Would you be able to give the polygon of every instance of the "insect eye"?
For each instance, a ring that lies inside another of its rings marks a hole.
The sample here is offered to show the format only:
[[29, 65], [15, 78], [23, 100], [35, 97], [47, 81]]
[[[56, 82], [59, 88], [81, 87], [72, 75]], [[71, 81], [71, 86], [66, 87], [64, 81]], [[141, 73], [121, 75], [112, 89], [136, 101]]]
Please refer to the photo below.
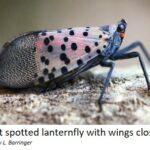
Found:
[[125, 26], [123, 24], [119, 24], [121, 25], [118, 25], [117, 31], [120, 32], [125, 32]]

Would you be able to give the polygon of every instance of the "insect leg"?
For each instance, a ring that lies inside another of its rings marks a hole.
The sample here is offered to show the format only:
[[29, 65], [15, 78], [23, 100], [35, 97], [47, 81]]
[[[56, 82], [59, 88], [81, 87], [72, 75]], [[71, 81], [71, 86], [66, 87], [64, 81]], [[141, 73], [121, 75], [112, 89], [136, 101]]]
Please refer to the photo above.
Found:
[[145, 78], [148, 88], [149, 91], [150, 89], [150, 82], [148, 76], [148, 74], [146, 70], [145, 65], [141, 56], [138, 52], [136, 52], [124, 53], [127, 51], [123, 51], [125, 52], [121, 54], [120, 52], [119, 54], [117, 53], [111, 58], [109, 59], [114, 60], [128, 59], [138, 57], [140, 62], [140, 64], [142, 68]]
[[102, 101], [103, 97], [105, 93], [106, 89], [108, 86], [112, 73], [115, 66], [116, 65], [112, 62], [101, 62], [100, 65], [104, 67], [109, 67], [110, 69], [105, 80], [103, 88], [101, 92], [101, 93], [98, 103], [99, 103], [100, 111], [102, 111], [102, 103], [105, 101]]
[[115, 54], [120, 55], [128, 52], [129, 51], [130, 51], [138, 47], [139, 47], [142, 52], [143, 52], [149, 63], [150, 63], [150, 54], [149, 56], [148, 52], [144, 46], [140, 41], [136, 41], [138, 42], [134, 42], [132, 43], [128, 46], [116, 52], [118, 53], [114, 54], [117, 55]]

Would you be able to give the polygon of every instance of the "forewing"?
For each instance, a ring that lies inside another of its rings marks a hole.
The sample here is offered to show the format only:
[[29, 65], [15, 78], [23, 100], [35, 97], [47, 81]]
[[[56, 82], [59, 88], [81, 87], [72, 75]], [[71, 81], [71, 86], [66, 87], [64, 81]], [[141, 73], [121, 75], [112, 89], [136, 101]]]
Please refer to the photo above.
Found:
[[38, 75], [39, 83], [42, 78], [42, 83], [43, 81], [48, 81], [67, 73], [75, 69], [79, 66], [85, 64], [90, 60], [94, 58], [98, 55], [107, 47], [109, 39], [109, 34], [100, 30], [99, 27], [84, 27], [80, 28], [73, 28], [54, 31], [50, 31], [42, 32], [39, 33], [39, 39], [36, 43], [36, 60], [38, 68]]

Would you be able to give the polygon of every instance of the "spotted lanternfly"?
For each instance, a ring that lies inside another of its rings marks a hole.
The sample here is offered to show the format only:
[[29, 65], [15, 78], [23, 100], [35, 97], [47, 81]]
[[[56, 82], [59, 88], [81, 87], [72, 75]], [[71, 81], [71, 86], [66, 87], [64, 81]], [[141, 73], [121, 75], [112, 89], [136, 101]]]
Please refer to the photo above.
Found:
[[139, 53], [137, 52], [128, 52], [131, 50], [139, 46], [144, 53], [150, 62], [150, 57], [146, 50], [140, 42], [135, 42], [123, 49], [119, 50], [124, 37], [127, 24], [123, 18], [117, 25], [108, 25], [100, 27], [87, 27], [71, 28], [58, 30], [48, 31], [40, 31], [30, 32], [23, 34], [9, 42], [5, 43], [0, 52], [0, 85], [11, 88], [25, 88], [32, 87], [38, 85], [44, 85], [49, 82], [49, 86], [57, 86], [87, 70], [97, 65], [99, 65], [110, 68], [102, 89], [101, 94], [99, 101], [100, 107], [102, 102], [103, 96], [108, 85], [113, 70], [115, 65], [113, 61], [121, 59], [125, 59], [137, 57], [139, 58], [141, 66], [142, 67], [149, 91], [150, 89], [150, 84], [147, 72], [145, 66]]

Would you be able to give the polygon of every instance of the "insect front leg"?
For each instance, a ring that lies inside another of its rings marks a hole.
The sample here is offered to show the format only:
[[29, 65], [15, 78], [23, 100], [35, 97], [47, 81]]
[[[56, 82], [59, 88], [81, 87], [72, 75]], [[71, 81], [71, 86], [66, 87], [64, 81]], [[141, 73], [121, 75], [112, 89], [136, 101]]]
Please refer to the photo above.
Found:
[[149, 56], [148, 52], [144, 46], [140, 41], [136, 41], [138, 42], [134, 42], [132, 43], [128, 46], [120, 50], [116, 53], [115, 54], [115, 55], [119, 55], [118, 56], [128, 52], [138, 47], [139, 47], [142, 52], [143, 52], [149, 63], [150, 63], [150, 54]]
[[122, 50], [124, 53], [121, 52], [121, 51], [115, 54], [115, 55], [110, 58], [111, 60], [115, 60], [128, 59], [138, 57], [140, 62], [140, 64], [142, 68], [147, 85], [148, 89], [149, 91], [150, 89], [150, 82], [148, 76], [148, 74], [146, 70], [145, 65], [141, 56], [138, 52], [135, 52], [125, 53], [126, 52], [129, 50], [127, 48], [125, 52], [125, 48], [124, 50]]
[[104, 67], [109, 67], [110, 69], [105, 80], [103, 88], [101, 92], [101, 93], [100, 97], [98, 101], [100, 109], [101, 112], [102, 110], [102, 104], [104, 101], [103, 102], [103, 97], [105, 93], [106, 89], [108, 86], [112, 73], [115, 66], [116, 65], [112, 62], [108, 62], [104, 61], [106, 62], [101, 62], [100, 65]]

